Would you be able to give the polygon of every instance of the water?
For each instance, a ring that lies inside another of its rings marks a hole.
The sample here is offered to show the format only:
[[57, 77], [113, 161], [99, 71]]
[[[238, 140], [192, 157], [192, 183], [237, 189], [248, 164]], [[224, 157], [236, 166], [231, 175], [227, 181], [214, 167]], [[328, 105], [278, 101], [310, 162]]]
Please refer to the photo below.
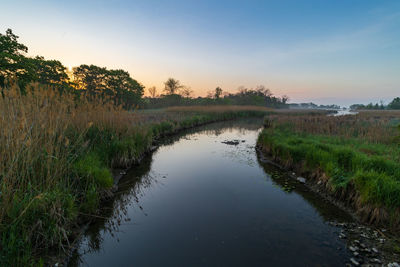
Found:
[[[349, 255], [345, 248], [345, 243], [338, 238], [339, 229], [329, 224], [330, 221], [347, 222], [351, 220], [348, 215], [307, 190], [305, 186], [291, 178], [283, 171], [259, 157], [254, 147], [260, 129], [261, 121], [246, 121], [217, 123], [199, 128], [169, 140], [139, 166], [128, 173], [120, 182], [120, 189], [115, 199], [104, 205], [105, 212], [86, 232], [84, 237], [69, 263], [70, 266], [342, 266], [349, 260]], [[227, 145], [222, 141], [240, 140], [238, 145]]]
[[340, 116], [351, 115], [355, 115], [359, 113], [357, 111], [353, 111], [346, 109], [344, 110], [338, 110], [337, 113], [333, 113], [332, 116]]

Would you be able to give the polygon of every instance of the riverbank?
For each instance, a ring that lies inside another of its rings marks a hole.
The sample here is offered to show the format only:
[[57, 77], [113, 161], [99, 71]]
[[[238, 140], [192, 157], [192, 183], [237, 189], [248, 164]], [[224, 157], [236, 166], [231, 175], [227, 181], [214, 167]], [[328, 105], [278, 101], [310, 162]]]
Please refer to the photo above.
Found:
[[[386, 262], [398, 261], [400, 252], [398, 231], [400, 219], [400, 182], [398, 177], [400, 173], [398, 127], [400, 113], [390, 111], [388, 112], [362, 112], [357, 115], [349, 115], [340, 117], [328, 116], [324, 114], [292, 114], [284, 112], [279, 114], [272, 114], [266, 117], [264, 122], [265, 128], [260, 134], [257, 143], [258, 149], [269, 158], [278, 163], [284, 168], [293, 172], [293, 177], [306, 185], [312, 190], [331, 202], [353, 214], [357, 220], [372, 226], [371, 228], [358, 224], [334, 224], [343, 228], [338, 237], [348, 239], [350, 244], [348, 248], [354, 256], [352, 263], [356, 265], [361, 263], [380, 264]], [[377, 258], [378, 251], [384, 253]]]
[[319, 206], [333, 205], [347, 214], [352, 217], [352, 220], [346, 221], [341, 221], [336, 218], [327, 218], [327, 223], [340, 229], [337, 233], [337, 238], [342, 240], [346, 245], [346, 249], [351, 256], [348, 259], [348, 263], [352, 266], [357, 266], [363, 264], [371, 264], [371, 266], [386, 266], [389, 264], [393, 264], [400, 261], [400, 241], [398, 235], [391, 233], [386, 228], [373, 226], [361, 222], [352, 209], [348, 205], [337, 199], [327, 191], [322, 183], [316, 183], [311, 179], [307, 179], [294, 172], [286, 168], [279, 164], [263, 152], [260, 146], [257, 149], [259, 160], [264, 163], [270, 164], [277, 167], [282, 171], [287, 173], [287, 177], [291, 177], [289, 181], [285, 181], [283, 188], [290, 191], [293, 187], [288, 184], [293, 184], [300, 183], [310, 191], [315, 193], [319, 196], [314, 200]]
[[297, 114], [284, 113], [266, 116], [265, 127], [258, 139], [258, 146], [275, 161], [307, 178], [320, 191], [324, 191], [337, 201], [352, 209], [361, 221], [391, 229], [395, 231], [400, 227], [400, 167], [400, 159], [398, 137], [400, 131], [396, 128], [399, 122], [399, 113], [393, 112], [361, 112], [360, 114], [337, 117], [318, 114]]
[[9, 266], [43, 265], [45, 261], [41, 256], [55, 250], [64, 251], [68, 249], [76, 231], [83, 223], [96, 215], [100, 207], [101, 199], [112, 196], [114, 184], [113, 170], [126, 168], [139, 162], [143, 155], [154, 148], [154, 142], [162, 136], [175, 133], [181, 130], [211, 122], [251, 116], [264, 116], [269, 109], [257, 107], [215, 107], [209, 112], [207, 108], [186, 110], [177, 108], [172, 110], [156, 110], [148, 112], [129, 112], [108, 102], [97, 99], [91, 101], [81, 100], [77, 101], [73, 95], [66, 94], [62, 97], [49, 88], [36, 87], [25, 95], [21, 95], [18, 88], [10, 89], [0, 101], [0, 126], [5, 130], [0, 140], [1, 156], [2, 154], [0, 174], [1, 180], [0, 230], [2, 234], [1, 249], [1, 264]]
[[[256, 265], [260, 262], [267, 262], [275, 266], [289, 265], [295, 259], [298, 265], [320, 264], [325, 266], [343, 266], [351, 258], [346, 249], [346, 240], [340, 240], [337, 236], [340, 230], [335, 226], [329, 225], [329, 221], [347, 222], [352, 221], [344, 212], [320, 198], [305, 188], [303, 184], [293, 181], [277, 168], [260, 162], [254, 148], [263, 119], [243, 119], [210, 124], [183, 132], [164, 139], [155, 153], [145, 157], [140, 165], [131, 169], [121, 180], [116, 197], [105, 203], [107, 212], [100, 214], [103, 218], [97, 218], [85, 232], [82, 239], [68, 266], [108, 266], [113, 265], [153, 266], [166, 265], [170, 266], [183, 265]], [[153, 257], [156, 250], [158, 257]]]

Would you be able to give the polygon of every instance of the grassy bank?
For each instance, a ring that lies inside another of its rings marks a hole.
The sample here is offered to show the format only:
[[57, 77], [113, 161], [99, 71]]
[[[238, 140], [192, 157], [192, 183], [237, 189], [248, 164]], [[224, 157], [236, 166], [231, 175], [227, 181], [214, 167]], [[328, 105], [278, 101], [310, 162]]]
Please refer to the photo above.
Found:
[[318, 113], [301, 114], [289, 113], [283, 113], [267, 116], [265, 122], [266, 127], [259, 136], [258, 145], [266, 152], [287, 167], [294, 169], [310, 178], [314, 178], [323, 190], [352, 207], [362, 220], [396, 229], [400, 228], [400, 127], [400, 112], [390, 111], [368, 111], [353, 115], [333, 117]]
[[85, 98], [77, 99], [75, 95], [59, 94], [50, 88], [33, 85], [28, 88], [23, 96], [17, 86], [2, 90], [3, 95], [0, 99], [0, 125], [2, 132], [0, 139], [0, 228], [2, 236], [0, 258], [1, 266], [19, 266], [40, 265], [44, 261], [39, 257], [49, 251], [68, 249], [74, 231], [81, 223], [97, 213], [101, 199], [109, 194], [114, 183], [111, 170], [115, 168], [128, 167], [139, 161], [143, 154], [150, 150], [155, 140], [164, 135], [171, 134], [180, 130], [211, 122], [250, 116], [264, 116], [268, 110], [250, 107], [213, 107], [216, 110], [176, 108], [170, 110], [140, 111], [131, 112], [114, 105], [107, 99], [93, 99], [89, 101]]

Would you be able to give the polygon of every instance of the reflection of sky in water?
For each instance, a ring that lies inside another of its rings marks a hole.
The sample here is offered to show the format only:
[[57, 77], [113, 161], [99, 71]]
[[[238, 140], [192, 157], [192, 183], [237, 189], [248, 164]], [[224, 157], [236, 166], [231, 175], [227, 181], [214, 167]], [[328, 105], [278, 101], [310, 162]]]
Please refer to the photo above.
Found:
[[[336, 249], [345, 247], [337, 238], [337, 230], [324, 222], [331, 212], [324, 203], [304, 193], [298, 184], [290, 185], [285, 175], [275, 168], [259, 166], [254, 147], [258, 133], [258, 126], [249, 129], [221, 128], [216, 124], [204, 128], [209, 129], [187, 135], [171, 144], [160, 147], [153, 155], [151, 161], [141, 164], [143, 171], [129, 173], [128, 177], [120, 181], [123, 185], [121, 199], [112, 205], [118, 207], [99, 229], [93, 231], [99, 240], [97, 249], [82, 256], [85, 265], [94, 266], [120, 266], [201, 265], [205, 266], [214, 265], [256, 265], [267, 263], [275, 266], [293, 264], [293, 259], [300, 265], [342, 265], [344, 252]], [[222, 143], [231, 140], [246, 140], [235, 146]], [[119, 221], [120, 225], [108, 232], [105, 226]], [[91, 246], [84, 242], [78, 251], [82, 254]], [[323, 242], [328, 242], [330, 246], [323, 246]], [[265, 172], [273, 174], [273, 178]]]
[[[255, 145], [260, 128], [261, 127], [254, 127], [250, 130], [245, 128], [230, 128], [210, 130], [206, 130], [185, 136], [171, 146], [166, 146], [159, 149], [158, 153], [162, 153], [162, 151], [171, 151], [169, 158], [171, 160], [176, 157], [190, 158], [190, 162], [200, 161], [203, 165], [205, 159], [213, 159], [211, 163], [213, 164], [218, 163], [223, 164], [224, 162], [223, 158], [229, 161], [233, 161], [237, 163], [244, 164], [251, 166], [255, 166], [256, 162], [256, 156], [254, 152]], [[239, 145], [230, 145], [221, 143], [225, 141], [231, 141], [234, 140], [239, 140]], [[164, 158], [166, 164], [171, 163], [166, 159]]]

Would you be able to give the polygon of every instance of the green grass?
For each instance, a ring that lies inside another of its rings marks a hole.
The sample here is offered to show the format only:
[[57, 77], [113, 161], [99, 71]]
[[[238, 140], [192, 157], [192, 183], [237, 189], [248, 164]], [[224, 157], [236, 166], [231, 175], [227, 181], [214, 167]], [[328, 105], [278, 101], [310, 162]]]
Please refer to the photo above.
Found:
[[258, 143], [275, 156], [283, 161], [301, 164], [304, 172], [312, 172], [319, 169], [326, 173], [334, 191], [340, 188], [347, 188], [351, 183], [358, 190], [363, 202], [371, 204], [375, 206], [384, 206], [393, 212], [400, 207], [400, 150], [398, 144], [389, 144], [369, 143], [361, 139], [351, 138], [342, 138], [333, 136], [319, 135], [315, 135], [304, 133], [296, 133], [290, 130], [286, 127], [278, 127], [263, 130], [259, 137]]

